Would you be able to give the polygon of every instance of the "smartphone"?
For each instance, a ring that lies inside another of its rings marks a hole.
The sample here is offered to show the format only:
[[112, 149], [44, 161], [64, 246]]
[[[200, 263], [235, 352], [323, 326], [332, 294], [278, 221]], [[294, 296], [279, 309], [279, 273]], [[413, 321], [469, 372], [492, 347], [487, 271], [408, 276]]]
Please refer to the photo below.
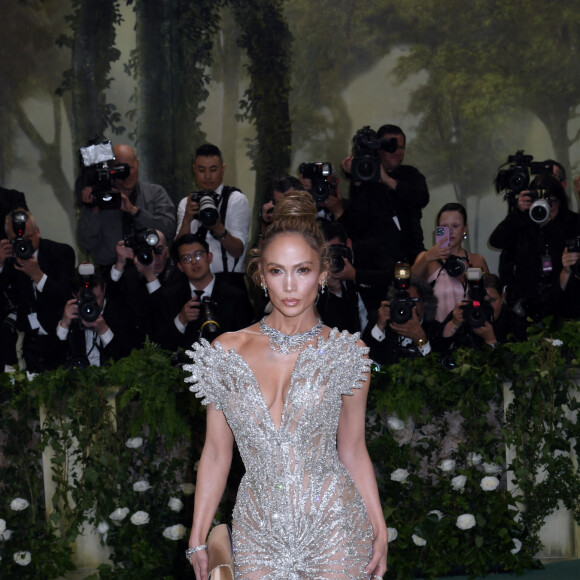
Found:
[[438, 226], [435, 230], [435, 243], [438, 244], [442, 240], [446, 238], [446, 242], [441, 246], [444, 248], [449, 248], [449, 226]]

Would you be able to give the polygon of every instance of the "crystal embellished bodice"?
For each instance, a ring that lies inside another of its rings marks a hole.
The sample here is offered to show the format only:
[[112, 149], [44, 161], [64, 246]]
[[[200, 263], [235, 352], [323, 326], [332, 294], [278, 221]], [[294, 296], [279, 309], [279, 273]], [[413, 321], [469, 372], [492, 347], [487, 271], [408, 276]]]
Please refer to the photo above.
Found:
[[236, 578], [296, 579], [300, 578], [349, 579], [368, 578], [363, 569], [369, 560], [372, 532], [364, 504], [350, 476], [337, 456], [336, 437], [343, 395], [352, 395], [354, 388], [359, 388], [370, 363], [364, 356], [368, 350], [355, 344], [358, 337], [333, 330], [328, 339], [319, 338], [317, 344], [306, 347], [296, 360], [279, 427], [275, 425], [252, 369], [235, 350], [225, 351], [218, 342], [213, 348], [206, 341], [195, 345], [190, 353], [195, 363], [185, 368], [193, 373], [188, 380], [194, 384], [190, 389], [206, 403], [222, 410], [235, 437], [246, 471], [238, 492], [233, 529], [236, 564]]

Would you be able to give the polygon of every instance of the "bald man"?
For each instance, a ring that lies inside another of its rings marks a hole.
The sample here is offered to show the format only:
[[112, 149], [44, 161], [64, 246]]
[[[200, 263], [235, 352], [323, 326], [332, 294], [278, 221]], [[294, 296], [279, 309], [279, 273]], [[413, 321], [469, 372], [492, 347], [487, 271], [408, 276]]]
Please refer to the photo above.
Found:
[[113, 265], [116, 261], [116, 244], [132, 233], [142, 229], [159, 229], [167, 239], [172, 239], [176, 225], [176, 212], [174, 204], [162, 186], [139, 181], [139, 161], [133, 148], [127, 145], [114, 146], [115, 164], [127, 164], [130, 171], [127, 178], [114, 180], [114, 187], [120, 192], [121, 204], [119, 209], [103, 209], [94, 204], [93, 187], [84, 187], [81, 193], [82, 205], [77, 230], [77, 238], [80, 246], [84, 251], [93, 256], [95, 262], [100, 265]]

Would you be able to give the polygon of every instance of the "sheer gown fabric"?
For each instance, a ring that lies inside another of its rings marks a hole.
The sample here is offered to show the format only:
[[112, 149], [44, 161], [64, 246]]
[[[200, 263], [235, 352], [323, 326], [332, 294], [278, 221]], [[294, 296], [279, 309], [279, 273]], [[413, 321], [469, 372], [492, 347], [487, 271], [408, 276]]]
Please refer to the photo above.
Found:
[[339, 460], [336, 448], [336, 436], [343, 395], [352, 395], [355, 388], [359, 388], [370, 363], [364, 356], [369, 349], [357, 345], [358, 334], [339, 333], [334, 328], [327, 339], [319, 337], [317, 344], [306, 347], [296, 360], [279, 428], [275, 425], [252, 369], [234, 349], [227, 351], [217, 342], [213, 347], [204, 340], [188, 352], [195, 363], [184, 367], [193, 374], [187, 380], [195, 384], [189, 388], [207, 405], [212, 403], [223, 412], [236, 440], [246, 471], [239, 488], [233, 518], [233, 540], [237, 578], [281, 580], [315, 579], [348, 580], [369, 578], [364, 569], [372, 555], [372, 529], [364, 503], [347, 470]]

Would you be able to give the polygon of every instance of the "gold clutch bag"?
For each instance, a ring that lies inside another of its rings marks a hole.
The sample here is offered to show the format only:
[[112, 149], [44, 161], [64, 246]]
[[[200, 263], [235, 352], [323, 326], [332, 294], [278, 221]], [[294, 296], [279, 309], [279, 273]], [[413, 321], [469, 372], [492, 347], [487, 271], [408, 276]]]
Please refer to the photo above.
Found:
[[219, 524], [212, 529], [207, 540], [209, 564], [209, 580], [234, 580], [234, 560], [231, 533], [229, 527], [225, 524]]

